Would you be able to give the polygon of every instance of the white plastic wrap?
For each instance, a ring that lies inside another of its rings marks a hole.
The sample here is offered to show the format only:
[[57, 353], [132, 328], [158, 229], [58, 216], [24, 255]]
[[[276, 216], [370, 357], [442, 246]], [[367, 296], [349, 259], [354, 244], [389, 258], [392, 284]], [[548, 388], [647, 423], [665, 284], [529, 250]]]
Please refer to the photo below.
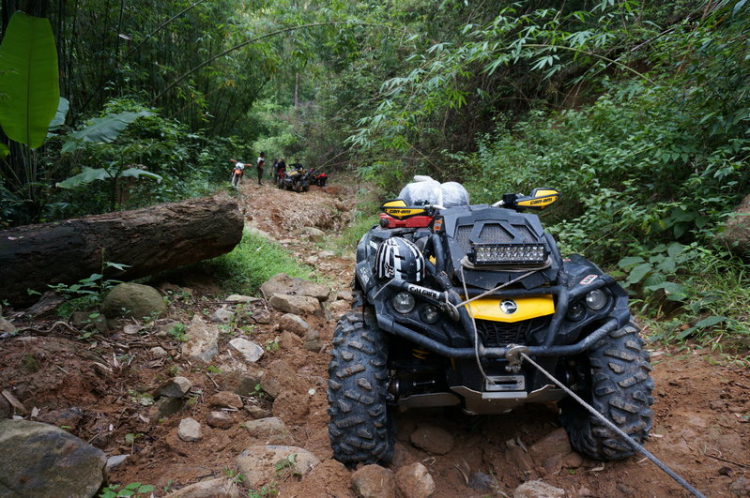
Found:
[[428, 176], [415, 176], [413, 182], [406, 185], [401, 191], [398, 198], [404, 200], [408, 205], [425, 204], [438, 205], [447, 208], [469, 204], [469, 195], [467, 190], [460, 184], [456, 182], [447, 182], [442, 184]]

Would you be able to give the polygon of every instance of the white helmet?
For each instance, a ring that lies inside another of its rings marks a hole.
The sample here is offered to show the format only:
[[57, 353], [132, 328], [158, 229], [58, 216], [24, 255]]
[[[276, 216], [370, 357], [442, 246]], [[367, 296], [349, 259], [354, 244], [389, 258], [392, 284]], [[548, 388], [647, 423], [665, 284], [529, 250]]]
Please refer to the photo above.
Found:
[[413, 283], [421, 282], [424, 278], [425, 274], [425, 264], [424, 257], [415, 244], [401, 237], [391, 237], [382, 242], [378, 249], [376, 256], [376, 274], [379, 279], [390, 279], [401, 280]]

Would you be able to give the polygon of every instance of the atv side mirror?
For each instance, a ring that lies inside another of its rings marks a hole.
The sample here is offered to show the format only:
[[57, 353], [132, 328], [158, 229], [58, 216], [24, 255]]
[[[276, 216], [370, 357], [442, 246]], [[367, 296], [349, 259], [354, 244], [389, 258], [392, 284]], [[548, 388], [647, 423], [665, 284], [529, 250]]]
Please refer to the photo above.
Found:
[[507, 194], [503, 196], [503, 200], [495, 204], [495, 206], [502, 206], [511, 209], [521, 210], [526, 209], [541, 210], [552, 204], [558, 200], [560, 196], [560, 192], [554, 189], [544, 188], [537, 188], [532, 191], [531, 196], [524, 196], [520, 194]]

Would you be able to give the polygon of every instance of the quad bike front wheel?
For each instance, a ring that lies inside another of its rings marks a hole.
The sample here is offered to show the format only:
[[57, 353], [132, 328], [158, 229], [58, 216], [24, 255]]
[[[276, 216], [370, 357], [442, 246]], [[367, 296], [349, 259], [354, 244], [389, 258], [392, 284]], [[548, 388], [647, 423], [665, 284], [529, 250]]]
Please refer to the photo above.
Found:
[[330, 406], [329, 434], [335, 458], [346, 465], [353, 466], [357, 464], [386, 463], [392, 458], [395, 442], [395, 427], [387, 406], [387, 352], [386, 337], [377, 327], [366, 322], [361, 311], [349, 312], [340, 319], [334, 332], [332, 358], [329, 367], [328, 398]]
[[[641, 445], [646, 438], [652, 426], [652, 412], [649, 408], [653, 401], [652, 392], [654, 384], [650, 376], [650, 365], [648, 352], [644, 350], [638, 327], [632, 323], [610, 333], [594, 345], [579, 367], [583, 389], [579, 394], [607, 419]], [[573, 399], [567, 398], [560, 402], [562, 425], [567, 429], [573, 448], [597, 460], [620, 460], [633, 455], [635, 450], [599, 419], [591, 414]]]

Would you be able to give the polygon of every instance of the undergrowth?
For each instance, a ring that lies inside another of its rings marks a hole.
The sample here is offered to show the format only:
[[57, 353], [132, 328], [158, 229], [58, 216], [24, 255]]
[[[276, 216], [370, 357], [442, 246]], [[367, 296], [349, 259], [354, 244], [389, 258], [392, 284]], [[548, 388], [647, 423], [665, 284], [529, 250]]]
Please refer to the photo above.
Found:
[[311, 268], [301, 263], [279, 245], [249, 231], [245, 230], [241, 241], [232, 252], [205, 263], [207, 269], [220, 279], [222, 287], [232, 291], [250, 295], [257, 294], [258, 290], [262, 284], [275, 275], [285, 273], [290, 276], [312, 280], [316, 280]]

